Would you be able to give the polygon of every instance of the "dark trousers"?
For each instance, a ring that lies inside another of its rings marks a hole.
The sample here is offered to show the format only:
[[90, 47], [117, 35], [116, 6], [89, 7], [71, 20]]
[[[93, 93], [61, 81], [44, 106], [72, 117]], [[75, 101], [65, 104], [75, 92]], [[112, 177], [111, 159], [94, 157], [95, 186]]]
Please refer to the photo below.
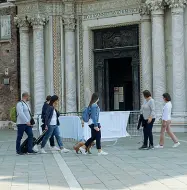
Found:
[[20, 144], [21, 146], [21, 140], [25, 131], [26, 135], [27, 133], [28, 139], [28, 152], [30, 153], [32, 152], [33, 144], [33, 136], [32, 127], [30, 126], [25, 125], [27, 124], [21, 124], [17, 125], [17, 136], [16, 145], [16, 149], [17, 153], [20, 153], [21, 151]]
[[[50, 146], [53, 147], [55, 146], [54, 136], [55, 135], [51, 136], [49, 140], [50, 142]], [[42, 127], [42, 131], [46, 130], [45, 129], [45, 125], [44, 124], [40, 127]], [[42, 141], [45, 135], [44, 135], [37, 144], [40, 144]]]
[[101, 131], [99, 131], [101, 130], [97, 131], [94, 129], [94, 125], [90, 125], [91, 131], [91, 138], [88, 139], [85, 144], [86, 147], [89, 147], [94, 140], [96, 140], [96, 145], [97, 149], [101, 149]]
[[[153, 136], [152, 131], [153, 125], [155, 121], [155, 119], [152, 119], [151, 123], [148, 124], [148, 122], [144, 127], [143, 131], [144, 135], [144, 146], [147, 146], [148, 144], [148, 140], [149, 138], [150, 145], [154, 146], [153, 145]], [[147, 123], [147, 120], [146, 121]]]

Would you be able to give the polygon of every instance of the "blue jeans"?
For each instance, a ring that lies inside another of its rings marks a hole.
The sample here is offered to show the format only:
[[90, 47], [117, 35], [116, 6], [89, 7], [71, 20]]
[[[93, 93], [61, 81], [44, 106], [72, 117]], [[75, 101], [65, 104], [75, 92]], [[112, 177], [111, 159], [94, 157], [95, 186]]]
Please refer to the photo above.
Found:
[[20, 153], [21, 151], [20, 144], [21, 146], [21, 140], [23, 136], [23, 135], [25, 131], [28, 137], [28, 152], [30, 153], [32, 152], [33, 144], [33, 136], [32, 127], [30, 126], [25, 125], [27, 124], [20, 124], [18, 125], [17, 126], [17, 136], [16, 145], [16, 149], [17, 153]]
[[41, 148], [44, 148], [48, 140], [51, 136], [55, 136], [55, 137], [60, 148], [63, 148], [62, 137], [61, 139], [59, 129], [57, 125], [49, 125], [48, 128], [48, 130], [45, 135], [42, 141]]

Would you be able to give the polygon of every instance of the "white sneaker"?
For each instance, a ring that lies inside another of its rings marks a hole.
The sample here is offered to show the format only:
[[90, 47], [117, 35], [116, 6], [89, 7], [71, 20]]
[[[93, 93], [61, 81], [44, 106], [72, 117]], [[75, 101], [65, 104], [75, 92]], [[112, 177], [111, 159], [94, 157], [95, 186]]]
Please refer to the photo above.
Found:
[[180, 144], [180, 142], [175, 143], [172, 147], [175, 148], [179, 146]]
[[108, 153], [103, 151], [99, 152], [98, 153], [99, 157], [101, 155], [108, 155]]
[[36, 152], [38, 152], [39, 151], [38, 146], [39, 145], [35, 145], [32, 150]]
[[155, 148], [160, 149], [164, 148], [164, 146], [159, 144], [156, 146], [155, 147]]
[[69, 150], [65, 148], [64, 148], [60, 150], [62, 154], [63, 153], [67, 153], [71, 150]]
[[80, 150], [82, 154], [86, 155], [87, 154], [85, 149], [81, 147], [78, 149]]
[[46, 154], [47, 152], [43, 149], [45, 148], [41, 148], [41, 152], [42, 154]]
[[55, 146], [52, 147], [51, 145], [51, 150], [54, 151], [60, 151], [60, 148], [59, 148]]

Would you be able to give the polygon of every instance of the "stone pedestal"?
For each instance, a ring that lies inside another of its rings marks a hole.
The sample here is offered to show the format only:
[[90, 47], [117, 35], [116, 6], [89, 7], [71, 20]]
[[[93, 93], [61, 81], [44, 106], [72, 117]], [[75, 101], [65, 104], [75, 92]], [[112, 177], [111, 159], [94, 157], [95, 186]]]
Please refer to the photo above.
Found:
[[66, 73], [65, 77], [66, 95], [66, 112], [77, 112], [77, 95], [76, 82], [77, 84], [76, 76], [76, 72], [75, 53], [75, 23], [74, 18], [72, 18], [66, 17], [68, 18], [64, 18], [65, 28], [65, 73]]
[[157, 10], [153, 10], [152, 13], [152, 44], [153, 64], [153, 96], [156, 102], [156, 113], [159, 114], [162, 112], [162, 102], [163, 102], [162, 98], [162, 94], [166, 92], [166, 77], [165, 58], [165, 50], [164, 31], [164, 11], [163, 9], [159, 9]]
[[186, 106], [185, 79], [185, 65], [184, 46], [184, 18], [183, 14], [184, 11], [182, 7], [180, 8], [172, 8], [172, 40], [173, 68], [173, 99], [172, 104], [173, 102], [173, 112], [185, 112], [186, 110]]
[[153, 77], [152, 74], [153, 73], [152, 68], [152, 43], [151, 24], [151, 20], [149, 15], [142, 15], [141, 24], [141, 40], [142, 64], [142, 69], [141, 67], [142, 73], [142, 90], [148, 90], [151, 92], [153, 91], [152, 86]]
[[43, 26], [45, 23], [45, 19], [41, 18], [34, 18], [30, 20], [33, 27], [33, 42], [34, 66], [34, 108], [34, 113], [36, 114], [40, 114], [42, 109], [43, 103], [45, 100], [45, 83], [44, 78], [45, 80], [44, 73], [44, 38], [43, 33], [44, 35]]

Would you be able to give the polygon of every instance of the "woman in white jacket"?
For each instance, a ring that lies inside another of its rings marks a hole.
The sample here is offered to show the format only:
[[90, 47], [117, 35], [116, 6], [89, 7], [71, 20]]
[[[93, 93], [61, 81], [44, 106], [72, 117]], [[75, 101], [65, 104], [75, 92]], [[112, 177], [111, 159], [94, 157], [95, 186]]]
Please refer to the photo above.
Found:
[[171, 113], [172, 107], [171, 98], [169, 94], [168, 93], [164, 93], [163, 96], [164, 102], [165, 100], [165, 105], [163, 109], [162, 120], [162, 125], [161, 129], [160, 140], [159, 145], [158, 145], [154, 148], [163, 148], [164, 146], [164, 142], [165, 130], [169, 136], [170, 136], [174, 143], [173, 148], [175, 148], [179, 146], [181, 144], [178, 141], [177, 137], [174, 134], [171, 130]]

